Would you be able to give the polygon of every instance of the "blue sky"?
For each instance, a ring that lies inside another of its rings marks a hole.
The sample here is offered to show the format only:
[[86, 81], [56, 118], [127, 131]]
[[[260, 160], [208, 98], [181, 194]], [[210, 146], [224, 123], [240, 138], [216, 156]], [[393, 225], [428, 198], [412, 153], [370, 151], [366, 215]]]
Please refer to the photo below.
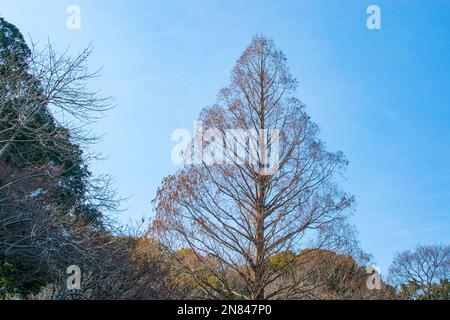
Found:
[[[152, 215], [151, 201], [162, 178], [178, 169], [169, 158], [174, 143], [170, 141], [171, 132], [177, 128], [193, 129], [193, 123], [202, 108], [215, 102], [217, 91], [228, 83], [231, 68], [254, 34], [263, 33], [273, 38], [286, 55], [291, 71], [299, 80], [299, 96], [307, 106], [307, 111], [321, 128], [321, 136], [331, 150], [342, 150], [350, 162], [344, 188], [356, 196], [357, 206], [353, 219], [358, 229], [363, 248], [372, 254], [385, 274], [395, 252], [413, 247], [418, 243], [450, 243], [450, 2], [445, 0], [347, 1], [136, 1], [77, 0], [67, 1], [0, 1], [0, 15], [18, 27], [25, 36], [30, 35], [34, 41], [46, 42], [49, 38], [60, 51], [70, 45], [70, 50], [75, 52], [92, 43], [95, 50], [89, 63], [92, 69], [103, 66], [102, 75], [93, 85], [112, 97], [117, 107], [95, 126], [96, 132], [106, 134], [96, 148], [109, 156], [107, 160], [91, 165], [95, 174], [110, 173], [121, 196], [130, 196], [121, 220], [147, 218]], [[382, 30], [369, 30], [366, 26], [366, 8], [371, 4], [380, 5]], [[66, 9], [73, 3], [81, 8], [81, 30], [68, 30]]]

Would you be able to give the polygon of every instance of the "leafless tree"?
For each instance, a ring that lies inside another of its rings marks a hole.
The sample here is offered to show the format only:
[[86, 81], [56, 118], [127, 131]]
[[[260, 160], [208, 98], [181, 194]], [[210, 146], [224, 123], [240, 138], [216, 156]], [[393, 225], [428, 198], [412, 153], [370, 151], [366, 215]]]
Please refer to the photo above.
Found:
[[[51, 176], [56, 172], [59, 176], [70, 175], [69, 171], [79, 167], [85, 168], [89, 161], [98, 158], [98, 154], [87, 151], [88, 145], [97, 141], [97, 137], [88, 129], [88, 125], [104, 114], [102, 113], [111, 108], [108, 97], [101, 97], [98, 91], [89, 89], [89, 82], [98, 75], [98, 72], [88, 72], [87, 61], [92, 49], [88, 47], [73, 59], [65, 52], [59, 56], [49, 44], [40, 50], [33, 44], [32, 49], [24, 52], [6, 48], [2, 48], [0, 92], [0, 163], [9, 166], [13, 165], [23, 169], [19, 179], [22, 183], [28, 177], [32, 180], [38, 177]], [[85, 179], [91, 205], [106, 209], [113, 209], [117, 204], [111, 191], [110, 178], [106, 176]], [[0, 183], [0, 191], [15, 183], [13, 179], [8, 179], [8, 183]], [[78, 174], [84, 176], [91, 174], [86, 171]]]
[[426, 297], [435, 284], [444, 281], [448, 281], [450, 277], [450, 245], [419, 245], [413, 250], [404, 251], [397, 253], [389, 270], [390, 281], [404, 291], [406, 298], [415, 298], [419, 295]]
[[[76, 143], [84, 143], [95, 141], [86, 126], [103, 114], [103, 112], [111, 108], [108, 97], [101, 97], [98, 91], [90, 90], [88, 86], [90, 80], [97, 76], [99, 71], [89, 72], [87, 68], [87, 60], [91, 52], [90, 46], [84, 50], [74, 58], [70, 57], [66, 51], [59, 56], [48, 43], [41, 51], [33, 44], [32, 50], [19, 63], [14, 52], [5, 55], [2, 62], [2, 74], [0, 102], [0, 112], [2, 112], [0, 136], [0, 160], [5, 157], [9, 149], [19, 142], [28, 141], [35, 141], [42, 144], [52, 143], [54, 148], [59, 148], [63, 150], [67, 147], [57, 143], [64, 141], [60, 128], [68, 129], [71, 140]], [[52, 117], [56, 124], [43, 121], [38, 124], [35, 118], [45, 114]]]
[[81, 284], [80, 289], [68, 290], [66, 284], [68, 275], [62, 267], [55, 271], [56, 277], [38, 294], [31, 297], [34, 299], [46, 300], [77, 299], [102, 300], [137, 300], [170, 299], [178, 298], [178, 285], [172, 280], [170, 270], [171, 266], [169, 257], [154, 241], [146, 237], [105, 236], [101, 237], [97, 234], [92, 234], [88, 236], [91, 245], [97, 243], [92, 249], [89, 256], [85, 255], [74, 260], [79, 265], [82, 272]]
[[109, 99], [101, 97], [98, 91], [90, 90], [90, 80], [97, 76], [97, 72], [88, 72], [87, 61], [92, 49], [88, 48], [73, 58], [66, 52], [58, 55], [49, 44], [40, 50], [34, 45], [29, 49], [17, 28], [1, 19], [0, 26], [2, 41], [0, 51], [0, 268], [6, 262], [11, 263], [21, 271], [15, 277], [15, 287], [25, 283], [44, 283], [52, 281], [72, 263], [93, 267], [107, 264], [106, 252], [114, 253], [117, 247], [111, 237], [111, 224], [103, 212], [113, 212], [119, 205], [108, 176], [93, 177], [87, 168], [87, 164], [97, 155], [81, 150], [97, 140], [89, 131], [88, 126], [110, 108]]
[[[220, 298], [279, 299], [306, 296], [311, 289], [303, 286], [313, 270], [304, 270], [288, 281], [278, 281], [291, 271], [303, 268], [315, 268], [318, 264], [308, 265], [301, 259], [292, 259], [274, 268], [270, 267], [270, 259], [281, 252], [293, 252], [297, 257], [301, 250], [334, 247], [339, 250], [341, 243], [350, 236], [344, 229], [338, 232], [339, 226], [343, 226], [354, 198], [338, 188], [339, 178], [347, 163], [342, 152], [328, 152], [317, 136], [319, 130], [304, 110], [304, 106], [295, 96], [297, 81], [290, 75], [284, 54], [277, 49], [272, 41], [263, 36], [256, 36], [237, 62], [232, 72], [230, 85], [221, 90], [216, 104], [203, 110], [201, 114], [204, 150], [209, 154], [204, 154], [199, 165], [188, 165], [164, 179], [154, 201], [157, 214], [150, 230], [171, 250], [195, 281], [205, 297]], [[194, 264], [187, 263], [179, 253], [181, 248], [190, 248], [197, 258]], [[242, 129], [247, 135], [228, 139], [227, 132], [231, 129]], [[224, 157], [222, 163], [205, 160], [211, 153]], [[278, 156], [275, 166], [268, 160], [278, 151]], [[272, 137], [277, 131], [279, 140], [276, 146]], [[232, 152], [226, 148], [233, 144]]]
[[87, 219], [93, 209], [88, 206], [78, 208], [76, 212], [67, 211], [66, 203], [60, 201], [59, 184], [61, 180], [55, 168], [42, 167], [42, 170], [49, 170], [53, 175], [31, 174], [25, 170], [1, 165], [0, 180], [6, 185], [0, 193], [0, 255], [2, 266], [5, 261], [14, 266], [17, 272], [14, 277], [13, 286], [18, 288], [32, 284], [32, 292], [40, 286], [49, 283], [64, 289], [59, 291], [53, 298], [65, 297], [67, 293], [65, 280], [68, 276], [66, 272], [67, 267], [74, 264], [82, 268], [86, 276], [86, 284], [85, 289], [93, 287], [97, 288], [104, 283], [109, 283], [111, 277], [121, 269], [117, 267], [121, 257], [126, 256], [128, 252], [118, 237], [112, 236], [117, 233], [105, 216], [94, 220]]

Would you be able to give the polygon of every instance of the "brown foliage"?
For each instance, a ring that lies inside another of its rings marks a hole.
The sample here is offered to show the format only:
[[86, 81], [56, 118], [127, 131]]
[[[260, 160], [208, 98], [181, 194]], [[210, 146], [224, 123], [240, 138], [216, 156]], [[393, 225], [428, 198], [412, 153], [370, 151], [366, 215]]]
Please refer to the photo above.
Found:
[[[208, 163], [204, 161], [198, 165], [187, 165], [176, 173], [165, 178], [156, 195], [155, 206], [157, 215], [151, 230], [172, 253], [183, 247], [193, 249], [205, 272], [215, 276], [213, 283], [198, 279], [198, 283], [210, 298], [241, 298], [264, 299], [291, 298], [302, 290], [303, 279], [297, 277], [287, 283], [277, 281], [285, 275], [287, 266], [277, 269], [269, 269], [269, 259], [275, 254], [286, 251], [299, 252], [304, 246], [330, 247], [350, 235], [343, 232], [336, 238], [327, 232], [338, 228], [346, 218], [345, 210], [352, 205], [352, 197], [341, 191], [336, 182], [347, 163], [341, 152], [333, 153], [327, 151], [324, 144], [317, 137], [318, 129], [305, 112], [303, 104], [295, 97], [296, 81], [289, 72], [284, 55], [277, 49], [272, 41], [262, 36], [256, 36], [237, 62], [232, 72], [231, 84], [220, 92], [217, 104], [203, 110], [200, 118], [203, 122], [203, 133], [214, 130], [223, 134], [219, 137], [202, 143], [217, 150], [225, 150], [227, 142], [226, 130], [241, 129], [259, 134], [249, 135], [239, 142], [246, 156], [224, 152], [226, 163]], [[280, 129], [279, 160], [273, 171], [268, 170], [266, 149], [276, 148], [267, 135]], [[268, 292], [275, 282], [285, 284]], [[309, 240], [318, 235], [320, 240], [313, 243]], [[192, 274], [190, 266], [187, 262], [184, 266]]]

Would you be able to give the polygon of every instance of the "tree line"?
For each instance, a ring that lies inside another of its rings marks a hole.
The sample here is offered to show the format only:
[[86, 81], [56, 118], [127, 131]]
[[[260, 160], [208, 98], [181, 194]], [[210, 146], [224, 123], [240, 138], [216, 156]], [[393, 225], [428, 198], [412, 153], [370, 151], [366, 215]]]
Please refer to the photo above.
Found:
[[[223, 154], [227, 164], [203, 161], [186, 165], [163, 180], [153, 201], [155, 215], [149, 226], [143, 228], [119, 225], [114, 218], [121, 205], [108, 176], [95, 176], [89, 169], [89, 162], [100, 155], [89, 151], [97, 140], [88, 127], [112, 107], [109, 98], [90, 88], [90, 80], [99, 74], [86, 68], [91, 49], [87, 48], [73, 58], [67, 52], [57, 53], [49, 43], [45, 46], [29, 45], [15, 26], [0, 17], [0, 299], [364, 299], [448, 299], [449, 245], [418, 246], [415, 250], [398, 253], [390, 269], [388, 281], [384, 279], [376, 291], [368, 288], [366, 267], [372, 263], [372, 258], [360, 248], [356, 232], [349, 219], [354, 208], [354, 197], [340, 188], [340, 181], [348, 163], [343, 153], [329, 151], [319, 137], [319, 130], [305, 111], [305, 106], [296, 96], [297, 81], [289, 72], [284, 54], [266, 36], [256, 35], [238, 60], [232, 71], [230, 84], [219, 92], [217, 102], [201, 111], [202, 131], [208, 138], [206, 152], [217, 154], [231, 143], [223, 138], [226, 130], [239, 129], [261, 133], [231, 142], [244, 151], [252, 150], [253, 162], [235, 152]], [[279, 129], [277, 170], [267, 171], [267, 151], [274, 148], [268, 135]], [[81, 288], [67, 290], [67, 268], [76, 264], [82, 271]]]

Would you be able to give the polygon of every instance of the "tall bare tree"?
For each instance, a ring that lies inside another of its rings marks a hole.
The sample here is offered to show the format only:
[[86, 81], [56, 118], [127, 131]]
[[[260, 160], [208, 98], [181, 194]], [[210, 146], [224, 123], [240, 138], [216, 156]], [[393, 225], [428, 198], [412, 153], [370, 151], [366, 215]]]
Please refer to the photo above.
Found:
[[[342, 152], [329, 152], [318, 136], [318, 128], [305, 112], [303, 104], [295, 96], [297, 81], [289, 72], [284, 54], [266, 36], [258, 35], [244, 51], [232, 71], [230, 85], [220, 91], [216, 104], [203, 110], [201, 114], [201, 141], [197, 138], [193, 149], [186, 150], [185, 156], [194, 155], [193, 164], [187, 164], [176, 173], [165, 178], [154, 200], [156, 216], [151, 229], [167, 247], [171, 249], [205, 295], [216, 298], [278, 299], [306, 296], [309, 289], [304, 281], [312, 272], [293, 273], [289, 271], [301, 268], [313, 268], [316, 264], [306, 264], [306, 258], [287, 259], [273, 267], [269, 260], [277, 254], [292, 252], [298, 257], [302, 248], [310, 248], [309, 253], [318, 248], [344, 249], [349, 234], [342, 227], [354, 199], [339, 188], [338, 180], [347, 163]], [[181, 248], [190, 248], [196, 256], [195, 263], [179, 254]], [[198, 156], [199, 142], [203, 145], [200, 161]], [[281, 281], [289, 274], [291, 281]]]

